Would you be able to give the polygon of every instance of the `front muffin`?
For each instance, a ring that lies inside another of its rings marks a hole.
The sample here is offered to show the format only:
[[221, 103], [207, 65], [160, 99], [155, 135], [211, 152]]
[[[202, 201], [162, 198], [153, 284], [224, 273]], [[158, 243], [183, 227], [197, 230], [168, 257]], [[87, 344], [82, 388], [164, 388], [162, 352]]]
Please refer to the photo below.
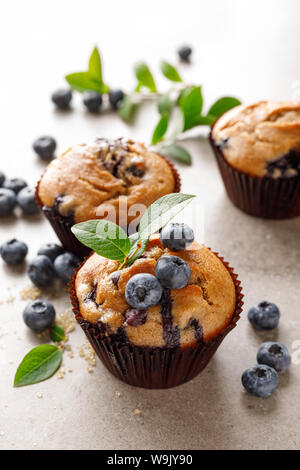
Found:
[[84, 254], [88, 251], [75, 239], [70, 231], [70, 227], [75, 223], [82, 222], [90, 219], [105, 218], [127, 228], [131, 224], [136, 225], [142, 211], [160, 197], [166, 194], [179, 191], [180, 184], [178, 175], [173, 166], [161, 156], [146, 149], [144, 145], [130, 140], [120, 139], [116, 140], [98, 139], [93, 143], [88, 145], [79, 145], [71, 148], [59, 157], [51, 162], [38, 185], [36, 194], [39, 205], [51, 223], [66, 249]]
[[[132, 265], [119, 270], [119, 262], [106, 259], [94, 253], [86, 261], [78, 271], [71, 287], [71, 298], [76, 316], [95, 350], [108, 369], [119, 378], [133, 385], [150, 388], [164, 388], [171, 387], [190, 380], [204, 368], [224, 337], [235, 325], [241, 310], [241, 297], [239, 283], [232, 271], [219, 257], [204, 246], [194, 242], [186, 249], [174, 252], [164, 246], [161, 241], [159, 235], [153, 235], [148, 243], [147, 248], [142, 257], [136, 260]], [[158, 279], [157, 284], [149, 285], [153, 295], [159, 299], [155, 305], [140, 308], [128, 294], [128, 285], [142, 275]], [[170, 257], [186, 267], [187, 276], [172, 279], [172, 272], [168, 277], [162, 262]], [[175, 288], [166, 288], [173, 284]], [[164, 276], [167, 284], [163, 282]]]
[[248, 106], [239, 106], [224, 114], [214, 125], [211, 133], [210, 140], [216, 155], [226, 189], [231, 200], [240, 208], [253, 215], [272, 218], [292, 217], [300, 214], [300, 103], [286, 102], [274, 102], [262, 101]]

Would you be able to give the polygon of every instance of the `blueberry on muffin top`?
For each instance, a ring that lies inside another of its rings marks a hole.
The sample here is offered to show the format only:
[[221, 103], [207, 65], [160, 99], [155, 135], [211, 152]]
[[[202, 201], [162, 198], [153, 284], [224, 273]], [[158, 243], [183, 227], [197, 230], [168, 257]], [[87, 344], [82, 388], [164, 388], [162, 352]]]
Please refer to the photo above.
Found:
[[[97, 218], [110, 218], [111, 214], [116, 214], [116, 220], [112, 219], [116, 223], [122, 225], [120, 214], [122, 203], [126, 203], [128, 208], [135, 204], [142, 204], [147, 207], [160, 197], [176, 190], [176, 182], [171, 166], [159, 155], [150, 151], [142, 144], [123, 139], [111, 140], [99, 138], [94, 143], [87, 145], [78, 145], [71, 148], [50, 163], [39, 184], [38, 196], [45, 209], [50, 208], [63, 217], [70, 220], [71, 224]], [[128, 211], [128, 224], [139, 215], [134, 211]]]
[[288, 178], [300, 176], [300, 103], [290, 102], [281, 102], [261, 101], [250, 105], [242, 105], [234, 108], [223, 115], [215, 124], [212, 131], [213, 140], [229, 164], [238, 170], [259, 177]]
[[[194, 242], [186, 249], [174, 252], [164, 246], [160, 240], [159, 233], [151, 236], [143, 256], [130, 265], [118, 271], [119, 262], [107, 259], [95, 253], [90, 256], [77, 273], [75, 280], [75, 289], [81, 318], [93, 324], [100, 323], [105, 330], [107, 335], [117, 335], [137, 346], [148, 347], [174, 347], [180, 345], [182, 349], [200, 342], [207, 343], [227, 327], [231, 320], [235, 310], [236, 296], [234, 283], [228, 270], [219, 258], [204, 246]], [[159, 260], [172, 256], [181, 259], [184, 265], [188, 266], [190, 274], [181, 288], [168, 288], [163, 286], [159, 302], [146, 308], [143, 303], [141, 308], [136, 308], [128, 303], [132, 298], [126, 294], [126, 288], [133, 277], [140, 274], [146, 274], [150, 277], [157, 275], [157, 264]]]

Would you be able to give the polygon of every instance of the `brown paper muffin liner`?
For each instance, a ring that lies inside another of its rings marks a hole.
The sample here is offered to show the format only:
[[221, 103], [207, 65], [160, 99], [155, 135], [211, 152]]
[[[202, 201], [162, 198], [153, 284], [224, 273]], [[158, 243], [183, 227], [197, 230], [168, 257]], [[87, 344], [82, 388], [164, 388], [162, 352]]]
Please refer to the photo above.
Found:
[[[67, 219], [54, 212], [52, 208], [44, 206], [42, 202], [39, 197], [39, 185], [43, 175], [42, 175], [36, 186], [35, 194], [35, 198], [38, 205], [40, 209], [48, 220], [62, 244], [66, 250], [74, 253], [78, 256], [82, 258], [86, 256], [91, 252], [90, 248], [86, 247], [77, 239], [71, 231], [71, 228], [74, 222]], [[174, 192], [180, 192], [181, 184], [181, 179], [179, 174], [173, 163], [163, 156], [159, 154], [159, 156], [165, 160], [171, 168], [174, 177], [175, 183]]]
[[218, 165], [227, 194], [235, 206], [252, 216], [274, 219], [281, 219], [294, 217], [300, 215], [300, 176], [295, 176], [288, 178], [257, 177], [247, 174], [232, 167], [225, 158], [222, 152], [216, 145], [210, 131], [209, 140], [217, 160]]
[[122, 342], [120, 338], [112, 336], [106, 336], [101, 324], [93, 324], [84, 319], [80, 314], [78, 301], [75, 290], [75, 280], [77, 272], [83, 263], [78, 268], [71, 280], [69, 286], [70, 297], [76, 319], [85, 333], [89, 341], [99, 358], [110, 372], [119, 379], [134, 386], [152, 389], [162, 389], [174, 387], [191, 380], [203, 370], [225, 337], [235, 326], [240, 317], [243, 303], [242, 287], [233, 269], [217, 253], [213, 252], [223, 263], [229, 272], [235, 285], [236, 299], [236, 305], [231, 321], [225, 329], [209, 342], [205, 343], [196, 343], [194, 347], [188, 347], [184, 349], [180, 347], [170, 348], [158, 348], [142, 347]]

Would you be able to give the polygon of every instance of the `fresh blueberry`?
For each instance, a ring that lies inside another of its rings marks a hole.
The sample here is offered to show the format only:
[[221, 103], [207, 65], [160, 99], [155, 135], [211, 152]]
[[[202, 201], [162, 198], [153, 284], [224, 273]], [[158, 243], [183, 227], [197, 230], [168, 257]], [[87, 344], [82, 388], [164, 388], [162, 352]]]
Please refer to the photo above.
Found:
[[128, 282], [126, 286], [125, 292], [125, 296], [127, 301], [129, 305], [136, 309], [142, 310], [155, 305], [159, 302], [162, 295], [162, 288], [159, 282], [156, 277], [150, 274], [146, 273], [141, 273], [133, 276]]
[[50, 160], [54, 157], [54, 153], [56, 149], [56, 142], [54, 138], [50, 136], [42, 136], [34, 141], [33, 144], [33, 148], [36, 153], [41, 159], [46, 161]]
[[17, 194], [24, 188], [27, 187], [27, 184], [23, 179], [19, 178], [13, 178], [11, 179], [6, 179], [3, 183], [2, 187], [13, 191]]
[[189, 46], [183, 46], [178, 49], [178, 54], [180, 59], [185, 62], [189, 62], [190, 61], [190, 57], [192, 53], [192, 48]]
[[0, 217], [5, 217], [11, 215], [17, 203], [16, 195], [14, 191], [7, 189], [3, 188], [0, 188]]
[[28, 252], [28, 248], [26, 244], [20, 241], [15, 239], [11, 239], [5, 243], [0, 247], [0, 254], [3, 259], [6, 263], [10, 265], [14, 265], [19, 264], [23, 262]]
[[38, 255], [44, 255], [50, 258], [50, 259], [53, 263], [55, 259], [60, 255], [64, 253], [64, 249], [61, 246], [54, 243], [47, 243], [43, 245], [42, 245], [38, 251]]
[[19, 205], [25, 214], [35, 214], [39, 212], [39, 208], [35, 200], [35, 192], [32, 188], [26, 187], [25, 187], [18, 193], [17, 197], [17, 201]]
[[3, 172], [0, 171], [0, 186], [1, 188], [5, 180], [5, 176]]
[[194, 233], [192, 229], [187, 225], [183, 223], [169, 223], [166, 227], [162, 228], [160, 234], [160, 238], [163, 245], [170, 249], [174, 251], [179, 251], [185, 249], [188, 245], [194, 241]]
[[54, 104], [55, 104], [57, 108], [64, 110], [68, 109], [72, 99], [72, 91], [69, 89], [58, 89], [51, 95], [51, 99]]
[[67, 252], [60, 255], [55, 259], [54, 263], [54, 267], [57, 275], [63, 282], [68, 283], [76, 268], [80, 261], [78, 257], [72, 253], [68, 252]]
[[245, 371], [242, 376], [242, 383], [245, 388], [249, 393], [258, 397], [264, 398], [268, 397], [273, 394], [276, 389], [278, 385], [278, 375], [275, 369], [267, 365], [259, 364], [250, 368]]
[[124, 93], [121, 89], [117, 89], [115, 90], [111, 90], [109, 93], [109, 101], [112, 108], [116, 110], [119, 108], [124, 97]]
[[39, 255], [32, 260], [29, 264], [27, 272], [28, 272], [29, 277], [33, 283], [39, 287], [44, 287], [49, 286], [52, 282], [55, 276], [55, 272], [52, 261], [48, 257], [43, 255]]
[[102, 104], [102, 95], [94, 91], [89, 91], [84, 93], [83, 98], [83, 102], [88, 111], [93, 112], [97, 112], [100, 108]]
[[30, 328], [36, 332], [40, 333], [46, 330], [51, 327], [55, 319], [56, 313], [54, 308], [52, 304], [46, 300], [39, 299], [29, 303], [24, 310], [23, 314], [23, 318], [26, 325]]
[[155, 271], [156, 275], [162, 286], [171, 289], [178, 289], [182, 288], [186, 286], [190, 278], [191, 272], [189, 265], [182, 259], [176, 256], [169, 255], [165, 255], [158, 259]]
[[276, 328], [278, 325], [280, 316], [280, 312], [278, 308], [275, 304], [265, 301], [264, 301], [251, 308], [248, 312], [248, 318], [250, 322], [255, 329], [262, 330], [267, 330]]
[[277, 342], [266, 342], [261, 345], [258, 351], [257, 356], [257, 362], [260, 364], [265, 364], [275, 369], [279, 373], [281, 373], [288, 369], [291, 363], [291, 359], [290, 355], [286, 346], [281, 343]]

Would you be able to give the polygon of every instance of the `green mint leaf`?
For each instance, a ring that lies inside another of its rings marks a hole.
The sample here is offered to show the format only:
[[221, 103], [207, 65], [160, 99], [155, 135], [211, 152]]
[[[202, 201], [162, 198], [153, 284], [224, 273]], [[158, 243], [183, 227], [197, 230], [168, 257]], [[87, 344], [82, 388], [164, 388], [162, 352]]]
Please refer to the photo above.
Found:
[[130, 251], [131, 247], [130, 242], [124, 230], [120, 227], [112, 222], [100, 219], [91, 220], [74, 225], [71, 229], [73, 233], [79, 241], [93, 250], [98, 254], [106, 258], [113, 260], [123, 261]]
[[157, 91], [156, 85], [154, 79], [150, 70], [148, 66], [145, 62], [139, 62], [135, 65], [134, 69], [138, 82], [139, 86], [139, 90], [141, 86], [148, 88], [153, 93]]
[[189, 129], [195, 126], [198, 118], [201, 114], [202, 109], [203, 105], [203, 99], [200, 85], [196, 87], [191, 87], [184, 90], [181, 94], [178, 101], [179, 106], [182, 111], [184, 118], [184, 131]]
[[66, 81], [68, 82], [72, 89], [81, 92], [93, 90], [101, 94], [108, 92], [108, 87], [104, 84], [97, 81], [87, 72], [80, 72], [76, 73], [73, 73], [65, 76]]
[[135, 113], [137, 109], [137, 104], [133, 101], [131, 95], [126, 95], [123, 100], [118, 111], [118, 112], [120, 116], [125, 122], [130, 123], [134, 117]]
[[170, 97], [169, 93], [166, 93], [159, 97], [157, 104], [159, 113], [162, 114], [167, 113], [169, 115], [172, 109], [172, 101]]
[[216, 101], [210, 108], [207, 114], [212, 116], [216, 119], [217, 118], [234, 107], [235, 107], [241, 104], [241, 102], [237, 99], [233, 97], [223, 97]]
[[60, 343], [65, 337], [65, 333], [63, 329], [58, 325], [54, 325], [56, 326], [53, 326], [50, 332], [50, 337], [53, 342]]
[[57, 346], [44, 344], [45, 345], [40, 345], [32, 349], [24, 358], [20, 364], [15, 374], [14, 385], [16, 387], [37, 383], [47, 379], [53, 375], [59, 367], [62, 361], [62, 351]]
[[175, 67], [165, 61], [162, 61], [160, 65], [162, 73], [163, 73], [166, 78], [174, 82], [182, 82], [182, 79], [179, 74]]
[[190, 165], [192, 164], [192, 158], [189, 152], [182, 147], [174, 144], [169, 144], [171, 145], [165, 145], [160, 148], [160, 152], [164, 155], [171, 158], [183, 163]]
[[88, 71], [89, 75], [96, 81], [102, 84], [103, 84], [102, 72], [102, 68], [101, 59], [99, 51], [97, 47], [96, 46], [93, 50], [89, 60], [89, 64]]
[[191, 201], [195, 196], [187, 194], [179, 193], [173, 193], [162, 197], [152, 204], [143, 215], [140, 222], [138, 231], [140, 240], [147, 240], [150, 236], [168, 223], [174, 216], [185, 208]]
[[152, 145], [156, 144], [162, 140], [168, 128], [168, 124], [169, 120], [168, 116], [166, 113], [162, 115], [154, 131], [152, 137]]

